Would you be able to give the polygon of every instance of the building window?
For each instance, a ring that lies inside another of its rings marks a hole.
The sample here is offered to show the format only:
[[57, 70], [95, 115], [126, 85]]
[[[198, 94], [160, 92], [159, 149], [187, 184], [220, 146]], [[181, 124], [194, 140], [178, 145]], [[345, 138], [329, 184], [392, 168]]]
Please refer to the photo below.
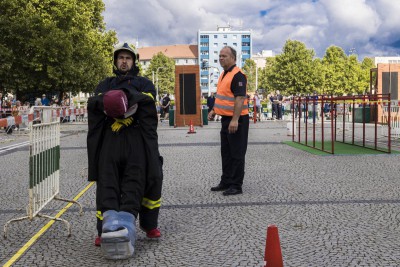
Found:
[[223, 38], [227, 38], [227, 34], [225, 34], [224, 33]]
[[250, 38], [250, 35], [242, 35], [242, 38]]
[[235, 35], [237, 34], [233, 35], [233, 39], [237, 39], [237, 35]]
[[214, 55], [218, 55], [218, 51], [214, 51]]
[[218, 60], [216, 59], [215, 58], [214, 63], [218, 63]]
[[214, 43], [214, 47], [218, 47], [218, 43]]
[[237, 47], [237, 43], [233, 43], [233, 46], [236, 47]]
[[207, 35], [200, 35], [200, 38], [209, 38], [209, 36]]
[[214, 38], [217, 39], [218, 37], [218, 35], [214, 35]]

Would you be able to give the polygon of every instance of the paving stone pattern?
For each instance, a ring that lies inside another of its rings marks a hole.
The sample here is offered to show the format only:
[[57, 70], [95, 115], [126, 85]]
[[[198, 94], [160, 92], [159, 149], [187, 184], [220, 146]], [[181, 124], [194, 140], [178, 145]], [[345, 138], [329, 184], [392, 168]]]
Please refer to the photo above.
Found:
[[[104, 259], [99, 248], [93, 245], [96, 233], [95, 204], [95, 184], [79, 200], [85, 211], [81, 217], [76, 207], [71, 207], [61, 217], [71, 222], [72, 236], [68, 238], [64, 223], [55, 222], [12, 266], [217, 266], [263, 266], [266, 232], [268, 225], [273, 224], [278, 226], [284, 262], [284, 266], [302, 267], [339, 266], [400, 266], [400, 198], [399, 155], [315, 156], [280, 143], [292, 138], [287, 135], [286, 122], [266, 121], [250, 125], [249, 143], [246, 161], [246, 172], [242, 195], [225, 197], [221, 192], [211, 192], [209, 188], [218, 184], [221, 171], [219, 136], [220, 123], [210, 122], [208, 126], [196, 127], [196, 134], [187, 134], [188, 127], [174, 128], [162, 123], [159, 129], [160, 150], [165, 160], [164, 173], [163, 202], [159, 223], [163, 235], [161, 240], [148, 240], [139, 229], [134, 257], [127, 260], [114, 261]], [[0, 154], [0, 201], [0, 227], [9, 219], [25, 216], [25, 208], [28, 202], [28, 148]], [[60, 197], [73, 199], [87, 185], [86, 124], [62, 124]], [[10, 225], [7, 239], [0, 238], [0, 265], [4, 264], [31, 238], [47, 223], [46, 219], [36, 218], [32, 221], [21, 221]], [[42, 212], [53, 216], [67, 204], [58, 201], [51, 201]], [[28, 136], [23, 134], [0, 140], [0, 149], [11, 144], [28, 140]]]

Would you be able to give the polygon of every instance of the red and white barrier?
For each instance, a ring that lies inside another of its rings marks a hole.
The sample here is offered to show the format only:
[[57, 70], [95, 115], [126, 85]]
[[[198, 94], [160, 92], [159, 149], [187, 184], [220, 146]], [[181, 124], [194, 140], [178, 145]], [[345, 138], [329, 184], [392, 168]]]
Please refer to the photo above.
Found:
[[[36, 120], [40, 121], [41, 115], [41, 109], [34, 111], [35, 107], [31, 107], [29, 113], [29, 114], [13, 116], [9, 116], [6, 118], [0, 119], [0, 127], [7, 127], [11, 126], [24, 124], [24, 125], [28, 126], [28, 124]], [[84, 108], [78, 108], [62, 107], [56, 110], [54, 116], [63, 118], [64, 122], [69, 116], [69, 121], [78, 121], [80, 122], [87, 121], [87, 110]], [[4, 109], [4, 108], [0, 111], [15, 111], [15, 109]], [[28, 109], [20, 109], [19, 112], [23, 111], [28, 112]]]

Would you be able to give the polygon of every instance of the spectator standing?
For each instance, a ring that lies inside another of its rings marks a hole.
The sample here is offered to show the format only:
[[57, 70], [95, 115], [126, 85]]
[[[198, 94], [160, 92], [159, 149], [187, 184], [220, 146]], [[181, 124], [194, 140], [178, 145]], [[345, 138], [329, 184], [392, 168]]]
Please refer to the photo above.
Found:
[[214, 108], [209, 114], [209, 119], [215, 113], [221, 115], [221, 129], [220, 133], [221, 145], [222, 169], [222, 174], [219, 184], [211, 189], [211, 191], [224, 191], [223, 196], [242, 194], [242, 186], [244, 177], [245, 161], [245, 156], [247, 148], [248, 139], [249, 121], [247, 95], [246, 86], [247, 88], [247, 81], [246, 77], [240, 68], [236, 66], [236, 50], [229, 46], [225, 46], [220, 50], [219, 59], [220, 64], [224, 70], [220, 76], [217, 87], [217, 93]]
[[42, 97], [41, 102], [42, 106], [50, 106], [50, 102], [48, 98], [47, 98], [45, 94], [43, 94]]
[[164, 114], [164, 119], [167, 120], [168, 120], [169, 116], [170, 100], [171, 102], [170, 96], [169, 98], [169, 93], [167, 93], [162, 100], [162, 107]]
[[207, 101], [208, 113], [213, 109], [215, 101], [215, 96], [213, 91], [209, 97], [208, 95]]
[[276, 106], [277, 118], [278, 120], [282, 120], [283, 111], [282, 108], [283, 96], [281, 95], [279, 90], [276, 90]]
[[257, 116], [259, 122], [261, 118], [261, 100], [257, 91], [256, 91], [254, 95], [255, 105], [256, 105], [256, 109], [255, 111], [257, 115]]
[[277, 100], [275, 95], [272, 91], [269, 98], [271, 104], [272, 112], [271, 110], [272, 114], [272, 119], [276, 119], [277, 117]]

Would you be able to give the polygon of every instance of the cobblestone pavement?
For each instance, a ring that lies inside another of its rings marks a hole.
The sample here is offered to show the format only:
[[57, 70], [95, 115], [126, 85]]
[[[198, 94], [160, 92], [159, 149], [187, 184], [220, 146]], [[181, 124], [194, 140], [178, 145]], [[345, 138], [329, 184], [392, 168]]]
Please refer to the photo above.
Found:
[[[219, 139], [220, 123], [210, 122], [208, 126], [196, 127], [197, 134], [187, 134], [188, 128], [173, 128], [164, 123], [159, 128], [160, 150], [165, 159], [164, 173], [163, 202], [159, 222], [163, 237], [156, 241], [146, 239], [144, 233], [139, 230], [134, 258], [128, 260], [114, 261], [104, 259], [99, 248], [93, 245], [95, 234], [95, 184], [78, 200], [84, 207], [84, 214], [80, 216], [76, 207], [72, 206], [61, 216], [72, 224], [72, 236], [68, 238], [64, 223], [55, 222], [12, 266], [239, 266], [263, 266], [266, 231], [268, 225], [273, 224], [278, 226], [283, 257], [285, 266], [301, 267], [322, 266], [400, 266], [400, 240], [399, 155], [316, 156], [281, 143], [292, 138], [287, 135], [286, 122], [268, 121], [250, 125], [249, 143], [246, 161], [246, 172], [242, 195], [225, 197], [219, 192], [211, 192], [210, 187], [218, 183], [221, 170]], [[24, 216], [28, 198], [28, 147], [23, 147], [0, 154], [0, 215], [0, 226], [10, 219]], [[63, 125], [61, 144], [61, 175], [60, 196], [72, 199], [87, 186], [86, 125]], [[7, 239], [0, 238], [0, 265], [6, 264], [47, 222], [44, 218], [36, 218], [32, 221], [21, 221], [10, 225]], [[0, 148], [28, 140], [27, 134], [14, 135], [0, 140]], [[57, 201], [51, 201], [42, 213], [56, 215], [67, 204]]]

